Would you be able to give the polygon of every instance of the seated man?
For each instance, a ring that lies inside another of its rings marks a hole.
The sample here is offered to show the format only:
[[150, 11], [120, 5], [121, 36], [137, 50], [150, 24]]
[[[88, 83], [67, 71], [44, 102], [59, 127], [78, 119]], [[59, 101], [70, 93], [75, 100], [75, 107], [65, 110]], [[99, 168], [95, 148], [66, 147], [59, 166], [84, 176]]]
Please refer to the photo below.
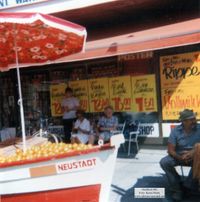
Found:
[[90, 127], [90, 122], [85, 118], [84, 117], [84, 111], [82, 110], [77, 110], [76, 114], [77, 118], [76, 122], [74, 124], [72, 131], [71, 143], [83, 143], [83, 144], [87, 143], [89, 139]]
[[118, 121], [117, 117], [113, 116], [113, 110], [112, 106], [107, 106], [106, 108], [105, 106], [104, 112], [104, 116], [100, 118], [98, 123], [97, 125], [99, 133], [99, 140], [108, 141], [109, 141], [111, 136], [113, 135], [112, 131], [117, 129]]
[[[181, 165], [192, 166], [193, 154], [193, 149], [195, 144], [200, 142], [200, 125], [198, 124], [197, 123], [196, 119], [196, 115], [193, 111], [193, 110], [186, 109], [181, 112], [180, 113], [180, 118], [179, 118], [182, 123], [173, 129], [168, 140], [168, 156], [165, 157], [161, 159], [160, 164], [161, 167], [165, 172], [169, 182], [170, 188], [172, 192], [172, 198], [177, 201], [181, 201], [183, 196], [183, 187], [180, 180], [180, 176], [178, 174], [175, 169], [175, 166]], [[192, 178], [192, 168], [185, 182], [185, 188], [189, 189], [188, 188], [193, 190], [198, 188], [196, 183], [195, 182]]]

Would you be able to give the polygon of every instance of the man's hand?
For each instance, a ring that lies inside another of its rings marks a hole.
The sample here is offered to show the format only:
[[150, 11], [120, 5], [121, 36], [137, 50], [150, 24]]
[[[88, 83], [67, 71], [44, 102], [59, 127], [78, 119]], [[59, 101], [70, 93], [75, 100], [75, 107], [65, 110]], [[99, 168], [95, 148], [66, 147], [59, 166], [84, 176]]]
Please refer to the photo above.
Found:
[[183, 151], [181, 156], [181, 160], [185, 162], [187, 165], [191, 160], [192, 162], [194, 151], [192, 150], [190, 151]]

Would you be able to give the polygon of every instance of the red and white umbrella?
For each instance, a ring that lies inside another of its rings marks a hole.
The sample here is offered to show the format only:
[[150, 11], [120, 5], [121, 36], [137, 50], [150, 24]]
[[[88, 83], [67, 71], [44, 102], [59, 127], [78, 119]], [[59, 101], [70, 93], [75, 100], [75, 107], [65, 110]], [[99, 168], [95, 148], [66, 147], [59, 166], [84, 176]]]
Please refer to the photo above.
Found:
[[55, 63], [59, 59], [66, 56], [83, 51], [86, 39], [86, 29], [79, 25], [48, 15], [41, 14], [37, 13], [0, 13], [0, 71], [6, 71], [12, 68], [16, 68], [17, 70], [19, 96], [20, 112], [22, 132], [23, 142], [23, 149], [26, 150], [25, 126], [23, 104], [21, 88], [20, 74], [19, 69], [20, 67], [40, 65]]

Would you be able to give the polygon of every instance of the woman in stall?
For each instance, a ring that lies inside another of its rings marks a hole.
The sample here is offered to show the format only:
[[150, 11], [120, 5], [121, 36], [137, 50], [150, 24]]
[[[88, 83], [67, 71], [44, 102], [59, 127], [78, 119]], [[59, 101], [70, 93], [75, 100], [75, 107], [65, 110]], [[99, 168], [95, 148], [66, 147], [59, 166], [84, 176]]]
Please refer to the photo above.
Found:
[[79, 109], [78, 111], [77, 109], [76, 115], [77, 119], [76, 122], [75, 122], [72, 130], [71, 143], [81, 143], [86, 144], [89, 140], [89, 136], [91, 128], [90, 127], [90, 122], [85, 118], [85, 114], [84, 110]]

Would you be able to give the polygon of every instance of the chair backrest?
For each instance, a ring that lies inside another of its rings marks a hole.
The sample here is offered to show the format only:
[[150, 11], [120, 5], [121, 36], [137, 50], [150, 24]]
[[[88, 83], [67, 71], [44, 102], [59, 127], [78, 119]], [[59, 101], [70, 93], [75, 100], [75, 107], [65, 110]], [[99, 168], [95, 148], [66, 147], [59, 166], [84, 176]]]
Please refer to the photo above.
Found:
[[124, 134], [125, 127], [126, 125], [126, 121], [123, 123], [118, 124], [117, 128], [117, 132], [118, 131], [123, 134]]
[[140, 132], [140, 122], [136, 121], [138, 122], [133, 122], [132, 125], [132, 129], [130, 129], [130, 133], [135, 136], [133, 137], [136, 138], [137, 138]]

